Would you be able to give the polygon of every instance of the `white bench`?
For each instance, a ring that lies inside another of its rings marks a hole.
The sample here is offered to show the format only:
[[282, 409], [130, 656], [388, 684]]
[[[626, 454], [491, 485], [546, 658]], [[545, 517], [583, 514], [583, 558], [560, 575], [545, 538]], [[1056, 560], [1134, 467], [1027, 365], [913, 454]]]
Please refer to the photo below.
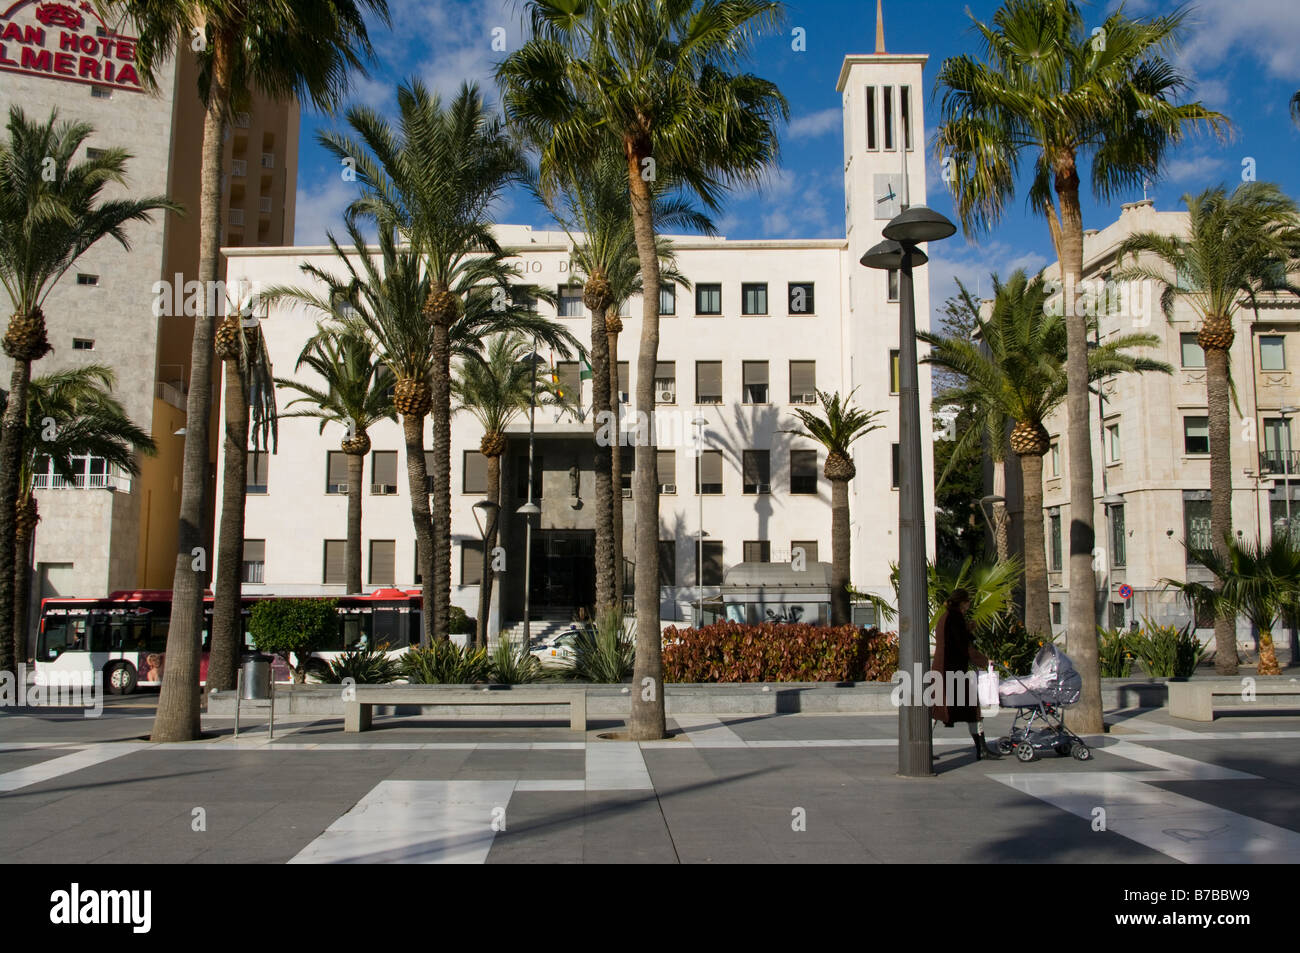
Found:
[[[1200, 678], [1182, 682], [1167, 681], [1169, 710], [1172, 717], [1204, 722], [1212, 722], [1214, 718], [1214, 697], [1242, 696], [1245, 689], [1241, 678], [1204, 679]], [[1300, 708], [1300, 683], [1296, 679], [1273, 681], [1256, 677], [1252, 691], [1256, 697], [1269, 696], [1291, 696], [1295, 701], [1273, 705], [1263, 701], [1258, 708], [1269, 708], [1274, 707], [1288, 709]], [[1244, 701], [1238, 704], [1220, 707], [1235, 710], [1256, 710], [1256, 704]]]
[[472, 689], [448, 690], [439, 686], [413, 685], [359, 685], [354, 688], [355, 697], [345, 702], [345, 732], [361, 732], [371, 728], [373, 706], [379, 705], [450, 706], [508, 706], [569, 705], [570, 729], [586, 732], [586, 690]]

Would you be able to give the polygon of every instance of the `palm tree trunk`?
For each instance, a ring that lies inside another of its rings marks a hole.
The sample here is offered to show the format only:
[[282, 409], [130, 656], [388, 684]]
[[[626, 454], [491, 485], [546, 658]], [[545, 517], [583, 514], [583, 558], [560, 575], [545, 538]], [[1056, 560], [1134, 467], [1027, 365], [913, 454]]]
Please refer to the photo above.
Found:
[[1259, 635], [1259, 650], [1258, 675], [1281, 675], [1281, 670], [1276, 655], [1271, 630], [1261, 629]]
[[[486, 648], [488, 637], [488, 621], [491, 609], [491, 592], [494, 576], [492, 565], [492, 552], [496, 544], [499, 511], [489, 518], [484, 539], [483, 556], [478, 605], [478, 618], [476, 630], [476, 648]], [[487, 501], [500, 505], [501, 458], [497, 454], [486, 457], [487, 481]]]
[[851, 620], [850, 598], [848, 590], [851, 568], [851, 539], [848, 480], [831, 480], [831, 539], [832, 561], [831, 625], [836, 626], [847, 625]]
[[[622, 492], [621, 440], [618, 359], [618, 333], [608, 333], [610, 393], [609, 409], [616, 439], [610, 457], [611, 487], [613, 498], [611, 527], [612, 531], [614, 576], [613, 583], [613, 595], [614, 603], [622, 613], [624, 593], [624, 548], [623, 544], [624, 508]], [[613, 306], [606, 313], [616, 310]]]
[[30, 622], [29, 615], [32, 552], [37, 511], [35, 498], [28, 494], [20, 505], [26, 510], [25, 528], [18, 526], [15, 533], [14, 602], [14, 637], [15, 667], [24, 665], [28, 662], [27, 647]]
[[1060, 200], [1059, 264], [1065, 295], [1065, 316], [1067, 335], [1067, 425], [1069, 449], [1070, 507], [1067, 650], [1081, 675], [1084, 687], [1078, 704], [1066, 712], [1071, 728], [1077, 732], [1095, 734], [1103, 731], [1096, 607], [1096, 582], [1093, 566], [1095, 540], [1091, 421], [1088, 385], [1087, 344], [1087, 317], [1076, 304], [1083, 274], [1083, 226], [1079, 198], [1079, 176], [1073, 161], [1058, 168], [1054, 187]]
[[347, 454], [348, 479], [347, 532], [344, 557], [345, 567], [345, 585], [347, 593], [359, 593], [363, 591], [362, 582], [361, 530], [362, 516], [362, 486], [364, 462], [364, 454]]
[[451, 498], [450, 477], [451, 455], [450, 410], [450, 347], [449, 328], [439, 321], [434, 328], [433, 342], [434, 372], [432, 383], [432, 430], [434, 455], [432, 505], [433, 573], [434, 578], [432, 632], [442, 638], [449, 636], [451, 581]]
[[595, 554], [595, 619], [602, 618], [614, 602], [613, 594], [614, 576], [613, 517], [615, 504], [612, 489], [611, 442], [602, 438], [602, 430], [608, 431], [608, 420], [600, 412], [610, 401], [610, 371], [607, 333], [605, 329], [605, 310], [603, 306], [592, 311], [591, 360], [593, 395], [592, 425], [594, 434]]
[[636, 645], [629, 725], [630, 738], [635, 741], [662, 739], [665, 735], [665, 718], [658, 576], [659, 490], [656, 473], [655, 404], [653, 386], [659, 346], [659, 263], [655, 240], [651, 191], [642, 176], [642, 161], [649, 155], [649, 142], [633, 142], [626, 145], [630, 187], [631, 212], [643, 286], [643, 317], [636, 379], [636, 409], [639, 423], [634, 476], [635, 494], [635, 581]]
[[16, 533], [16, 511], [28, 389], [30, 381], [30, 361], [15, 358], [11, 377], [11, 385], [0, 438], [0, 670], [16, 675], [16, 641], [20, 635], [13, 629], [15, 604], [14, 580]]
[[402, 418], [412, 518], [417, 542], [417, 560], [422, 582], [422, 647], [428, 647], [436, 634], [432, 613], [427, 610], [434, 600], [434, 538], [431, 522], [423, 437], [424, 417], [404, 414]]
[[1048, 582], [1043, 517], [1042, 455], [1029, 453], [1020, 456], [1023, 492], [1024, 569], [1025, 591], [1025, 626], [1030, 635], [1050, 640], [1052, 635], [1048, 591]]
[[[195, 740], [200, 731], [198, 670], [203, 614], [203, 593], [208, 579], [208, 555], [203, 547], [207, 495], [215, 294], [205, 294], [206, 304], [195, 319], [186, 423], [177, 553], [174, 575], [172, 608], [163, 679], [151, 741], [160, 742]], [[211, 87], [204, 118], [201, 167], [199, 280], [205, 291], [215, 288], [219, 265], [220, 211], [224, 119], [229, 98], [232, 53], [230, 36], [218, 33], [214, 46]]]
[[206, 684], [206, 692], [231, 690], [235, 687], [238, 647], [242, 639], [242, 563], [245, 511], [249, 417], [244, 379], [239, 358], [224, 359], [225, 426], [222, 501], [217, 547], [217, 571], [214, 596], [211, 648]]
[[[1205, 349], [1207, 400], [1207, 410], [1209, 418], [1211, 518], [1213, 551], [1220, 560], [1227, 556], [1226, 540], [1231, 537], [1232, 526], [1231, 503], [1231, 449], [1232, 443], [1230, 398], [1228, 382], [1228, 351], [1211, 347]], [[1222, 675], [1236, 675], [1238, 668], [1235, 613], [1225, 612], [1214, 619], [1216, 673]], [[1214, 584], [1218, 590], [1223, 582], [1216, 580]]]

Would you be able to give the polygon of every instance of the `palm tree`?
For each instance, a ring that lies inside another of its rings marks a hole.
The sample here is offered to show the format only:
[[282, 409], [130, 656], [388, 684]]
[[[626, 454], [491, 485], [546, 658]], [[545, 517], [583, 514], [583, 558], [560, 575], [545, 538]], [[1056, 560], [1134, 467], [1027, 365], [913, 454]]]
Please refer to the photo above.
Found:
[[1179, 591], [1195, 610], [1234, 618], [1243, 612], [1259, 631], [1259, 654], [1258, 675], [1278, 675], [1280, 671], [1272, 638], [1272, 628], [1279, 615], [1295, 611], [1300, 604], [1300, 551], [1290, 535], [1275, 537], [1269, 542], [1233, 539], [1224, 539], [1222, 548], [1200, 549], [1185, 544], [1192, 560], [1208, 569], [1215, 577], [1215, 585], [1164, 579], [1165, 586]]
[[398, 88], [399, 127], [396, 133], [380, 115], [364, 106], [348, 109], [347, 120], [355, 136], [329, 133], [319, 135], [320, 144], [339, 157], [354, 160], [362, 195], [349, 206], [348, 215], [372, 219], [382, 231], [398, 232], [420, 258], [429, 288], [422, 312], [432, 327], [430, 374], [398, 381], [395, 402], [412, 410], [411, 417], [429, 415], [433, 418], [432, 535], [434, 547], [428, 576], [434, 584], [425, 606], [431, 632], [447, 636], [451, 585], [450, 397], [451, 357], [457, 347], [478, 348], [488, 330], [527, 329], [543, 342], [568, 354], [569, 345], [579, 346], [571, 334], [509, 299], [508, 286], [518, 274], [493, 236], [486, 214], [503, 187], [525, 175], [524, 163], [497, 118], [488, 117], [477, 86], [466, 84], [447, 108], [416, 79]]
[[1102, 730], [1093, 556], [1094, 508], [1089, 409], [1086, 314], [1076, 304], [1083, 273], [1083, 225], [1080, 201], [1081, 175], [1090, 172], [1093, 191], [1103, 202], [1156, 177], [1171, 146], [1181, 140], [1188, 126], [1204, 123], [1221, 132], [1227, 125], [1225, 118], [1197, 103], [1178, 105], [1174, 99], [1187, 87], [1185, 77], [1166, 57], [1184, 23], [1185, 10], [1147, 20], [1128, 18], [1122, 6], [1108, 17], [1095, 35], [1086, 31], [1079, 5], [1072, 0], [1006, 0], [988, 25], [972, 18], [984, 41], [984, 61], [965, 55], [946, 59], [939, 72], [943, 117], [935, 139], [939, 160], [952, 159], [954, 200], [966, 234], [987, 230], [998, 221], [1014, 193], [1022, 159], [1033, 161], [1028, 203], [1048, 220], [1064, 294], [1067, 337], [1068, 417], [1070, 491], [1069, 612], [1067, 646], [1087, 686], [1080, 703], [1069, 714], [1079, 731], [1094, 733]]
[[340, 448], [346, 458], [348, 469], [347, 529], [344, 556], [345, 589], [349, 594], [362, 592], [361, 547], [362, 487], [364, 461], [371, 448], [368, 428], [384, 419], [398, 421], [391, 401], [395, 379], [391, 370], [376, 358], [369, 338], [355, 329], [322, 326], [300, 353], [294, 372], [310, 367], [323, 382], [317, 386], [291, 379], [275, 378], [275, 385], [304, 395], [291, 400], [286, 409], [302, 404], [309, 405], [302, 409], [281, 414], [281, 418], [310, 418], [319, 420], [319, 432], [323, 433], [327, 423], [337, 423], [345, 429]]
[[851, 533], [850, 529], [848, 483], [857, 475], [850, 451], [851, 444], [860, 437], [885, 426], [873, 421], [885, 411], [864, 411], [851, 404], [853, 393], [842, 399], [838, 392], [833, 395], [817, 390], [821, 411], [798, 410], [792, 411], [804, 426], [782, 432], [814, 440], [828, 451], [823, 474], [831, 483], [832, 592], [831, 621], [834, 626], [849, 624], [850, 620]]
[[[208, 292], [204, 299], [215, 302], [220, 270], [221, 206], [225, 132], [232, 107], [257, 93], [271, 99], [306, 101], [319, 111], [333, 111], [352, 76], [365, 74], [364, 62], [372, 54], [363, 9], [388, 24], [387, 0], [250, 0], [241, 4], [215, 0], [100, 0], [102, 6], [133, 21], [137, 33], [136, 60], [146, 85], [156, 87], [158, 70], [188, 50], [198, 58], [200, 98], [204, 107], [201, 171], [198, 280]], [[156, 741], [189, 741], [199, 734], [198, 651], [202, 617], [202, 595], [207, 576], [203, 531], [207, 483], [213, 347], [216, 316], [204, 308], [196, 317], [191, 353], [178, 540], [166, 669], [152, 739]], [[242, 420], [241, 397], [235, 393], [236, 405], [227, 411]], [[230, 539], [233, 527], [223, 524], [220, 534]], [[226, 367], [227, 373], [238, 374], [238, 367]]]
[[[1177, 300], [1186, 300], [1202, 323], [1197, 339], [1205, 354], [1207, 401], [1209, 421], [1212, 544], [1220, 561], [1227, 557], [1224, 538], [1231, 535], [1231, 452], [1233, 439], [1230, 400], [1231, 385], [1228, 353], [1235, 339], [1234, 318], [1246, 303], [1257, 311], [1257, 296], [1264, 291], [1284, 290], [1300, 294], [1286, 274], [1300, 267], [1300, 220], [1295, 203], [1270, 183], [1244, 183], [1229, 196], [1222, 186], [1184, 197], [1189, 213], [1187, 237], [1146, 232], [1129, 236], [1118, 248], [1119, 257], [1134, 256], [1134, 265], [1116, 270], [1116, 279], [1158, 281], [1164, 285], [1160, 306], [1170, 320]], [[1225, 675], [1236, 674], [1236, 612], [1215, 618], [1216, 670]], [[1142, 265], [1136, 257], [1145, 253], [1153, 257], [1160, 268]]]
[[110, 395], [117, 380], [111, 367], [94, 364], [37, 377], [29, 385], [16, 514], [14, 591], [14, 624], [19, 665], [26, 662], [31, 557], [39, 515], [35, 494], [37, 475], [47, 473], [52, 465], [56, 474], [69, 481], [75, 480], [72, 457], [87, 456], [103, 459], [107, 466], [138, 475], [137, 453], [155, 454], [157, 448], [148, 433], [130, 420], [121, 404]]
[[[1013, 422], [1008, 445], [1019, 458], [1022, 471], [1025, 593], [1025, 627], [1040, 637], [1051, 637], [1043, 511], [1042, 458], [1051, 447], [1043, 422], [1067, 396], [1067, 330], [1065, 317], [1049, 305], [1051, 294], [1041, 278], [1029, 279], [1023, 270], [1017, 270], [1005, 284], [993, 275], [994, 304], [988, 321], [976, 315], [975, 339], [919, 331], [917, 337], [933, 348], [923, 360], [959, 375], [965, 382], [944, 395], [944, 399], [977, 406], [994, 424], [989, 436], [1001, 442], [1005, 421]], [[1088, 351], [1089, 381], [1125, 372], [1173, 370], [1167, 364], [1126, 353], [1131, 349], [1159, 344], [1157, 335], [1127, 334], [1112, 337]], [[963, 435], [962, 440], [979, 439], [977, 430]]]
[[10, 108], [6, 141], [0, 142], [0, 281], [13, 309], [3, 341], [3, 350], [13, 361], [9, 398], [0, 435], [0, 671], [15, 672], [16, 643], [26, 635], [15, 631], [14, 552], [23, 440], [32, 363], [50, 352], [43, 306], [53, 288], [87, 249], [109, 236], [126, 249], [130, 248], [125, 226], [134, 222], [150, 222], [154, 211], [180, 209], [164, 197], [103, 199], [101, 194], [106, 186], [126, 184], [125, 169], [130, 156], [124, 149], [110, 148], [75, 162], [93, 131], [91, 124], [59, 121], [54, 111], [46, 122], [30, 121], [18, 106]]
[[535, 400], [539, 403], [560, 403], [552, 383], [537, 376], [533, 364], [525, 359], [532, 350], [531, 342], [516, 331], [492, 336], [483, 356], [472, 355], [460, 358], [458, 373], [451, 383], [455, 412], [466, 411], [482, 425], [484, 432], [480, 442], [480, 450], [487, 463], [487, 501], [494, 505], [484, 541], [483, 563], [479, 592], [478, 624], [476, 638], [477, 647], [486, 647], [493, 571], [491, 554], [496, 544], [498, 527], [496, 514], [501, 502], [501, 459], [507, 448], [505, 432], [508, 425]]
[[[588, 165], [612, 136], [618, 142], [628, 176], [631, 217], [643, 284], [642, 327], [637, 366], [636, 407], [639, 419], [652, 422], [655, 411], [654, 376], [658, 353], [659, 262], [653, 203], [653, 182], [675, 181], [714, 211], [729, 185], [758, 181], [777, 153], [776, 121], [789, 117], [787, 103], [774, 84], [738, 69], [760, 31], [780, 24], [782, 4], [765, 0], [667, 0], [633, 3], [622, 0], [530, 0], [532, 36], [496, 68], [509, 118], [529, 141], [542, 143], [539, 172], [543, 187], [550, 192], [567, 171]], [[633, 740], [662, 739], [665, 730], [658, 586], [658, 487], [655, 477], [656, 446], [651, 432], [636, 445], [635, 584], [637, 651], [629, 730]]]
[[1297, 91], [1291, 99], [1289, 105], [1292, 118], [1298, 124], [1300, 124], [1300, 91]]

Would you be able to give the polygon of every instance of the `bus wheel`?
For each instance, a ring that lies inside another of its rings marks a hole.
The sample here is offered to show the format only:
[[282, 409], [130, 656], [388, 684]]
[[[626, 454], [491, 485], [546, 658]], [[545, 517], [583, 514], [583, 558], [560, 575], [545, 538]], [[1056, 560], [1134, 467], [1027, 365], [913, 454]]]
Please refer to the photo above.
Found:
[[110, 693], [116, 695], [127, 695], [133, 693], [137, 684], [137, 677], [135, 669], [129, 664], [124, 662], [117, 662], [107, 667], [105, 671], [105, 682]]

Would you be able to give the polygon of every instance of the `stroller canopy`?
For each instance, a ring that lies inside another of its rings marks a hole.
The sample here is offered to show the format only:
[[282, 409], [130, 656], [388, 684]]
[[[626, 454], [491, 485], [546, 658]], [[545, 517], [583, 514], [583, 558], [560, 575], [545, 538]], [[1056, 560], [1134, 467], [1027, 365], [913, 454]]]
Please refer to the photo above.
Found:
[[1001, 704], [1005, 707], [1015, 707], [1034, 704], [1041, 701], [1068, 707], [1076, 703], [1081, 695], [1082, 680], [1068, 656], [1054, 644], [1046, 643], [1039, 650], [1033, 662], [1030, 676], [1008, 679], [1001, 688]]

